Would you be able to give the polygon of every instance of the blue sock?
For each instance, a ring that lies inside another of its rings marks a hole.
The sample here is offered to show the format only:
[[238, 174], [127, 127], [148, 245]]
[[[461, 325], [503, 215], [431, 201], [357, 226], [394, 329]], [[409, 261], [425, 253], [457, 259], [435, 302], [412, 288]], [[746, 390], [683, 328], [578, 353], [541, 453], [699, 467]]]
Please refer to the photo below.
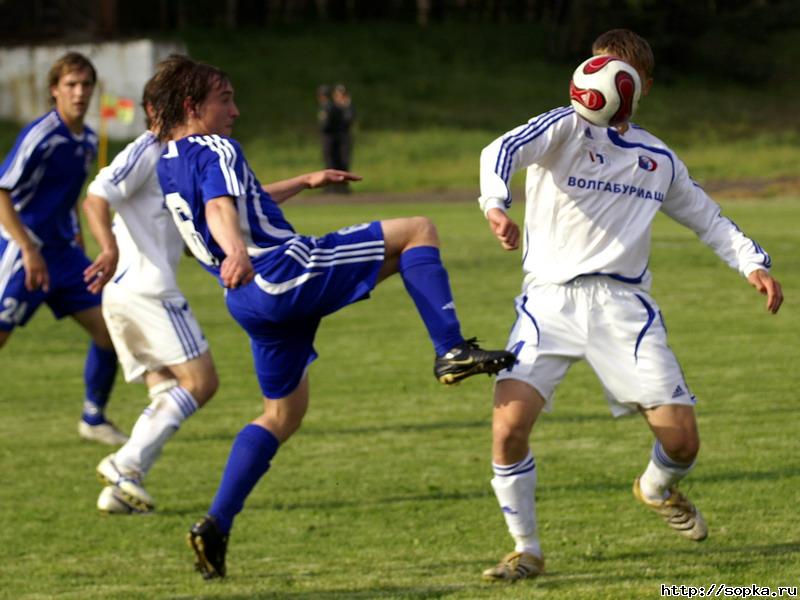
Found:
[[418, 246], [401, 253], [399, 261], [399, 271], [409, 294], [414, 302], [434, 345], [437, 356], [441, 356], [463, 341], [450, 287], [448, 274], [441, 261], [439, 249], [431, 246]]
[[91, 341], [84, 366], [85, 398], [82, 420], [91, 425], [96, 425], [105, 422], [104, 410], [109, 398], [116, 374], [117, 368], [117, 356], [113, 349], [109, 350], [102, 349]]
[[279, 441], [269, 430], [251, 423], [244, 427], [235, 438], [219, 487], [208, 514], [213, 518], [225, 535], [230, 532], [234, 518], [242, 509], [246, 498], [259, 480], [269, 469], [271, 460], [278, 450]]

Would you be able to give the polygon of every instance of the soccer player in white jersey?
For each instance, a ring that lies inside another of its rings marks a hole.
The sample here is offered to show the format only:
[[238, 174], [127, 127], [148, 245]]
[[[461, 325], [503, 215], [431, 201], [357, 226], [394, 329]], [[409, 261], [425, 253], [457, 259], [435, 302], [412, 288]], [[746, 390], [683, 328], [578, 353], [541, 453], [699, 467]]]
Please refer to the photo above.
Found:
[[[487, 580], [516, 580], [539, 575], [545, 570], [535, 511], [536, 465], [528, 440], [540, 412], [552, 408], [554, 390], [574, 362], [584, 358], [599, 377], [614, 417], [640, 411], [656, 438], [648, 465], [634, 483], [634, 497], [662, 516], [673, 529], [690, 540], [702, 541], [708, 534], [701, 512], [675, 487], [692, 469], [699, 447], [693, 395], [669, 346], [659, 307], [648, 292], [651, 278], [648, 268], [651, 222], [659, 210], [689, 228], [723, 260], [767, 298], [767, 310], [776, 314], [783, 300], [780, 284], [769, 275], [770, 259], [766, 252], [720, 212], [720, 207], [690, 178], [684, 164], [661, 140], [629, 122], [615, 128], [599, 128], [582, 119], [570, 106], [549, 111], [499, 137], [481, 151], [479, 204], [502, 248], [516, 251], [522, 238], [524, 283], [515, 303], [517, 316], [507, 347], [518, 356], [515, 365], [498, 375], [494, 397], [492, 454], [494, 477], [491, 482], [516, 548], [482, 576]], [[593, 53], [618, 56], [638, 70], [645, 94], [652, 84], [653, 56], [649, 43], [629, 30], [612, 30], [600, 36], [593, 45]], [[527, 167], [525, 220], [523, 230], [506, 214], [511, 202], [508, 188], [513, 173]]]
[[[105, 457], [96, 468], [99, 478], [108, 484], [98, 499], [98, 509], [107, 512], [151, 512], [156, 504], [143, 485], [143, 480], [160, 454], [164, 445], [187, 418], [210, 399], [218, 388], [218, 379], [208, 344], [176, 281], [177, 267], [183, 251], [183, 241], [166, 208], [155, 168], [164, 147], [157, 135], [159, 125], [148, 116], [148, 129], [116, 156], [90, 184], [83, 205], [89, 227], [100, 247], [100, 254], [86, 270], [85, 277], [92, 291], [103, 293], [102, 312], [122, 366], [126, 382], [145, 381], [151, 401], [135, 423], [129, 439], [116, 453]], [[149, 114], [152, 98], [161, 86], [168, 85], [178, 62], [168, 59], [159, 63], [156, 73], [144, 87], [142, 106]], [[112, 232], [111, 209], [116, 210]]]
[[91, 62], [80, 53], [70, 52], [58, 59], [51, 67], [48, 78], [54, 108], [24, 128], [0, 168], [0, 348], [4, 346], [14, 329], [27, 323], [41, 304], [47, 303], [57, 320], [70, 315], [89, 333], [91, 340], [84, 368], [85, 397], [82, 417], [78, 427], [79, 435], [86, 439], [113, 445], [121, 444], [128, 438], [103, 416], [116, 375], [117, 359], [100, 311], [100, 296], [89, 291], [83, 279], [83, 271], [90, 263], [79, 242], [80, 232], [75, 206], [90, 166], [97, 153], [97, 135], [83, 122], [96, 82], [96, 72]]
[[249, 334], [258, 379], [264, 398], [264, 413], [242, 429], [236, 437], [221, 482], [208, 514], [191, 528], [189, 536], [200, 572], [207, 578], [224, 576], [228, 535], [244, 501], [265, 472], [278, 449], [300, 426], [309, 402], [308, 368], [317, 356], [312, 343], [321, 318], [366, 297], [379, 281], [399, 271], [435, 346], [434, 374], [444, 383], [452, 383], [479, 372], [494, 373], [511, 364], [514, 355], [505, 351], [486, 351], [461, 336], [447, 274], [439, 257], [437, 233], [430, 220], [420, 217], [395, 219], [352, 226], [318, 238], [296, 234], [277, 205], [304, 189], [327, 183], [360, 179], [347, 172], [327, 170], [262, 187], [248, 165], [237, 142], [229, 137], [238, 114], [230, 81], [224, 73], [207, 65], [196, 65], [182, 77], [174, 76], [171, 96], [154, 104], [164, 133], [172, 138], [157, 168], [163, 192], [190, 249], [201, 264], [226, 287], [226, 303], [232, 315]]

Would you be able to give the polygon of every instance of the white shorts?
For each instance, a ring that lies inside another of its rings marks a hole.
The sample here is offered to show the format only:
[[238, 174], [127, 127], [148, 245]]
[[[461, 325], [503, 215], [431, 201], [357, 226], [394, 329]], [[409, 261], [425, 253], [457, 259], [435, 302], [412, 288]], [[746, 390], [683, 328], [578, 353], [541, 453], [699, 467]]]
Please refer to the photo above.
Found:
[[689, 389], [677, 360], [667, 343], [667, 334], [659, 307], [649, 294], [636, 287], [601, 276], [590, 276], [562, 285], [550, 284], [531, 286], [515, 300], [517, 319], [511, 331], [507, 348], [517, 355], [518, 361], [511, 369], [502, 371], [496, 379], [513, 379], [525, 382], [537, 389], [546, 401], [545, 412], [552, 410], [554, 392], [572, 364], [585, 358], [602, 383], [612, 415], [620, 416], [637, 411], [639, 407], [648, 408], [666, 404], [695, 405], [696, 399]]
[[181, 296], [174, 296], [167, 299], [145, 296], [130, 291], [110, 281], [103, 290], [102, 312], [127, 382], [140, 381], [145, 371], [156, 371], [164, 367], [181, 364], [198, 357], [207, 351], [209, 346], [185, 298]]

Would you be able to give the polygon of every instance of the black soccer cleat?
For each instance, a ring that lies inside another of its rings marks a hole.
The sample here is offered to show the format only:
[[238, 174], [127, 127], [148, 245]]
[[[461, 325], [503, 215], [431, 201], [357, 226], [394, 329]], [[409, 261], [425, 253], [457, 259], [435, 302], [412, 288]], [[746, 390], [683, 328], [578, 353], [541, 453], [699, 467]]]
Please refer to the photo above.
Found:
[[436, 358], [434, 366], [434, 376], [442, 383], [448, 385], [455, 384], [466, 378], [476, 374], [485, 373], [491, 375], [513, 365], [516, 360], [514, 353], [503, 350], [483, 350], [478, 346], [476, 338], [470, 338], [452, 349], [444, 355]]
[[225, 577], [226, 571], [225, 561], [228, 539], [228, 535], [223, 534], [213, 518], [206, 516], [191, 527], [187, 540], [196, 555], [195, 568], [206, 580]]

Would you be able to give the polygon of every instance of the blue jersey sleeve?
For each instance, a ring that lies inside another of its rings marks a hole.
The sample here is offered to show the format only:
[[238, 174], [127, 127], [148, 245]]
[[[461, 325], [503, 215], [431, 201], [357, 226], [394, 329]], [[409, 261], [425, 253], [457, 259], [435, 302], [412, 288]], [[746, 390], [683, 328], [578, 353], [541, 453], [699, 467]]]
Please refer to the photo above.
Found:
[[212, 199], [223, 196], [230, 196], [236, 199], [243, 194], [245, 177], [244, 160], [241, 149], [235, 140], [214, 135], [216, 136], [203, 136], [200, 142], [203, 147], [200, 172], [200, 184], [202, 199], [204, 203]]
[[0, 167], [0, 189], [13, 190], [22, 182], [28, 180], [37, 167], [43, 161], [43, 155], [41, 144], [44, 138], [36, 135], [36, 131], [34, 127], [36, 123], [32, 123], [24, 128], [17, 137], [14, 145]]

